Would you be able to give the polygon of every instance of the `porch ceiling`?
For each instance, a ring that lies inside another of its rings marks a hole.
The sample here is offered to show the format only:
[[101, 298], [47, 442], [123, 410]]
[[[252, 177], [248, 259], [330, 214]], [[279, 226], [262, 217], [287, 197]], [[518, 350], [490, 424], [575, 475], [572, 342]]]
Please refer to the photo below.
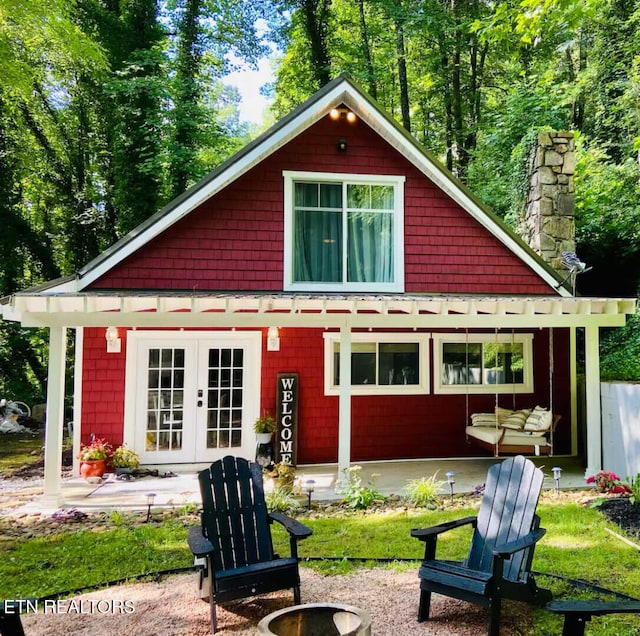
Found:
[[260, 294], [154, 293], [90, 292], [92, 293], [19, 294], [1, 299], [0, 312], [4, 319], [21, 322], [25, 326], [54, 326], [77, 327], [85, 326], [194, 327], [238, 327], [257, 326], [409, 328], [504, 327], [623, 326], [626, 314], [635, 313], [636, 299], [561, 297], [497, 297], [475, 296]]

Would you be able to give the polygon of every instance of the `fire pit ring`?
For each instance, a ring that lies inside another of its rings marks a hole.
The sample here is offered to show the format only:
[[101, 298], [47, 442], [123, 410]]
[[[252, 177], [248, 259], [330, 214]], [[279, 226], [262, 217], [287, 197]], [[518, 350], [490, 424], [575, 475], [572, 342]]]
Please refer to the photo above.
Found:
[[354, 606], [334, 603], [313, 603], [294, 606], [273, 612], [261, 620], [258, 625], [258, 634], [268, 636], [371, 636], [371, 618], [368, 612]]

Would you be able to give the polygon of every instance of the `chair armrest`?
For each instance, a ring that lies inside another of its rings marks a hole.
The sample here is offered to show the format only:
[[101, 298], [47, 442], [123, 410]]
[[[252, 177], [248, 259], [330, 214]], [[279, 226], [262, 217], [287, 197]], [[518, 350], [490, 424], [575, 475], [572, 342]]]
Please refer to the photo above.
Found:
[[202, 526], [192, 526], [189, 530], [187, 539], [189, 547], [194, 556], [199, 557], [205, 557], [214, 552], [214, 548], [211, 542], [202, 535]]
[[298, 521], [281, 512], [272, 512], [268, 514], [270, 519], [279, 523], [284, 527], [291, 536], [297, 540], [302, 540], [312, 535], [312, 529]]
[[471, 524], [475, 527], [478, 518], [474, 516], [470, 516], [461, 519], [449, 522], [445, 522], [431, 527], [418, 529], [412, 529], [410, 532], [412, 537], [422, 541], [426, 541], [428, 537], [438, 535], [444, 532], [460, 527]]
[[509, 558], [515, 553], [530, 547], [539, 541], [546, 533], [546, 529], [542, 528], [533, 530], [523, 537], [517, 540], [494, 546], [491, 554], [504, 558]]

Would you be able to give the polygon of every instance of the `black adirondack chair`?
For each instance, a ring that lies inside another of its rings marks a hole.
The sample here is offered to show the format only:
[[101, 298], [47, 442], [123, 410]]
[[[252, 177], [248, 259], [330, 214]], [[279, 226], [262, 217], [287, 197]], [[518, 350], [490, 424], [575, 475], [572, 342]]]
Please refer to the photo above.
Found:
[[[311, 535], [313, 530], [282, 513], [268, 513], [263, 490], [262, 468], [257, 464], [238, 457], [226, 456], [198, 474], [203, 505], [200, 526], [189, 528], [188, 544], [195, 557], [206, 559], [206, 565], [201, 571], [201, 586], [208, 582], [212, 633], [216, 633], [217, 625], [216, 604], [293, 587], [295, 605], [300, 603], [300, 584], [297, 549], [297, 542]], [[270, 525], [274, 521], [281, 523], [289, 533], [291, 557], [282, 558], [274, 554]]]
[[[476, 603], [488, 608], [488, 636], [499, 636], [502, 599], [520, 600], [542, 606], [551, 599], [551, 592], [538, 587], [530, 570], [536, 543], [547, 532], [539, 526], [540, 520], [535, 512], [543, 480], [543, 473], [531, 462], [520, 455], [489, 467], [483, 498], [478, 515], [424, 529], [413, 529], [410, 535], [425, 542], [425, 557], [419, 570], [420, 586], [418, 621], [428, 620], [432, 592]], [[437, 539], [440, 533], [469, 524], [474, 528], [469, 553], [463, 562], [436, 560]]]

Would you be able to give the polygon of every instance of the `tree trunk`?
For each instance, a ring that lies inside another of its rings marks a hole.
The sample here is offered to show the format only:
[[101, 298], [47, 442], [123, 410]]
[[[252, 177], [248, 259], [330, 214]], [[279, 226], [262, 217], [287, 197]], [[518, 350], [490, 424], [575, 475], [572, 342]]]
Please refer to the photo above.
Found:
[[198, 42], [200, 31], [199, 20], [202, 9], [202, 0], [187, 0], [179, 30], [179, 42], [177, 56], [175, 86], [176, 101], [174, 107], [174, 140], [175, 148], [172, 154], [171, 178], [171, 198], [177, 197], [187, 189], [192, 171], [197, 145], [197, 136], [201, 118], [199, 114], [200, 100], [202, 91], [198, 83], [198, 74], [201, 66], [202, 56]]
[[406, 60], [406, 55], [404, 37], [404, 30], [402, 22], [399, 19], [395, 21], [396, 35], [396, 46], [399, 82], [400, 86], [400, 103], [403, 127], [411, 133], [410, 108], [408, 86]]
[[371, 96], [375, 99], [377, 99], [377, 94], [376, 79], [372, 59], [367, 28], [366, 19], [364, 8], [364, 0], [356, 0], [358, 6], [359, 14], [360, 32], [361, 44], [365, 60], [365, 64], [367, 76], [368, 89]]
[[331, 0], [302, 0], [301, 6], [303, 11], [305, 29], [310, 45], [310, 50], [312, 69], [319, 88], [323, 86], [329, 82], [331, 78], [330, 67], [330, 58], [329, 56], [326, 37]]

